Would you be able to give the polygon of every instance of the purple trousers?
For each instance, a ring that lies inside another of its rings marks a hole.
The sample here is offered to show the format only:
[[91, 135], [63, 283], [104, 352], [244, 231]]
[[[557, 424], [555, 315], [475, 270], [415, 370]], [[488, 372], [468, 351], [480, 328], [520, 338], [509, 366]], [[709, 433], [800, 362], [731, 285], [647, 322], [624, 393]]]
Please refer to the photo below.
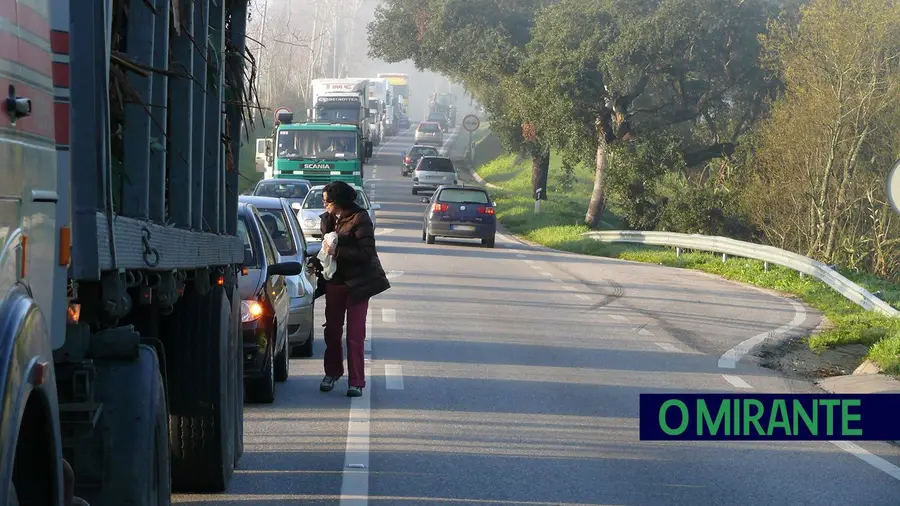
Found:
[[349, 373], [349, 386], [365, 387], [366, 383], [364, 365], [364, 342], [366, 338], [366, 319], [368, 308], [368, 300], [351, 304], [348, 298], [348, 290], [346, 286], [330, 283], [326, 283], [326, 297], [325, 313], [326, 322], [325, 331], [325, 337], [326, 349], [324, 355], [325, 376], [340, 377], [344, 374], [342, 338], [344, 322], [346, 313], [347, 339], [347, 362]]

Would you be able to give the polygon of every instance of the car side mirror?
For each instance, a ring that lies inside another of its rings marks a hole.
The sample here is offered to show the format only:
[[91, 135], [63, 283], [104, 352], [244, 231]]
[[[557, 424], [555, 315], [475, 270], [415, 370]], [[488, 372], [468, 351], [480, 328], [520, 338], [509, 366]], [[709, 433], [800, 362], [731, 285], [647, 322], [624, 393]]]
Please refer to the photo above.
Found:
[[268, 267], [267, 272], [267, 276], [279, 275], [286, 276], [292, 276], [301, 274], [304, 266], [299, 262], [281, 262]]
[[371, 206], [372, 209], [375, 210], [380, 210], [381, 208], [380, 204], [376, 203], [373, 203]]
[[430, 200], [426, 197], [421, 197], [420, 200], [420, 202], [424, 203], [428, 203], [429, 201]]

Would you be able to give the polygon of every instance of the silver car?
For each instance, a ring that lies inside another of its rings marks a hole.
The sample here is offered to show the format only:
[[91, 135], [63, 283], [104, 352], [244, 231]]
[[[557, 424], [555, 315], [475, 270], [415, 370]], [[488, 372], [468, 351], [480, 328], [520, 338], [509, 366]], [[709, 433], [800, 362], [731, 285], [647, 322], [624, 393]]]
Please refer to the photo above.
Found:
[[302, 179], [280, 178], [274, 178], [272, 179], [264, 179], [258, 182], [252, 193], [255, 196], [279, 198], [283, 198], [287, 201], [289, 205], [296, 203], [301, 203], [312, 185], [308, 180]]
[[314, 272], [308, 271], [306, 266], [307, 246], [291, 207], [285, 199], [251, 196], [239, 196], [239, 202], [251, 204], [255, 207], [264, 223], [283, 262], [297, 262], [303, 265], [303, 271], [298, 275], [284, 277], [290, 303], [287, 329], [288, 339], [288, 346], [291, 356], [309, 357], [313, 355], [314, 327], [314, 293], [317, 282]]
[[426, 121], [419, 123], [415, 131], [414, 144], [425, 144], [441, 146], [443, 145], [443, 133], [440, 124], [436, 122]]
[[447, 157], [429, 156], [424, 156], [420, 158], [413, 175], [413, 181], [412, 194], [417, 195], [419, 191], [431, 190], [432, 191], [443, 185], [459, 185], [459, 179], [458, 172], [455, 168], [451, 159]]
[[[320, 217], [325, 211], [324, 201], [322, 196], [325, 185], [319, 185], [311, 188], [302, 204], [293, 204], [292, 207], [297, 214], [303, 235], [307, 241], [321, 243], [322, 239]], [[356, 185], [351, 185], [357, 192], [356, 204], [367, 211], [374, 227], [376, 223], [375, 211], [380, 209], [380, 205], [370, 201], [364, 189]]]

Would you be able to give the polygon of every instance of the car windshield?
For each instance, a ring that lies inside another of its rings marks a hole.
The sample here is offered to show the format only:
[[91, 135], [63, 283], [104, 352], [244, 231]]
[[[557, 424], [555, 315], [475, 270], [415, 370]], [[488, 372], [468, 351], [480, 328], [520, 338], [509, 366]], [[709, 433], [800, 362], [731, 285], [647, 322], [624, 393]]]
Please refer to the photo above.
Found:
[[265, 182], [261, 182], [255, 189], [253, 195], [257, 196], [281, 198], [288, 198], [301, 199], [306, 196], [309, 190], [309, 184], [305, 183]]
[[417, 129], [421, 132], [425, 132], [430, 133], [439, 131], [439, 126], [435, 123], [421, 123]]
[[439, 195], [437, 201], [443, 203], [466, 203], [489, 204], [488, 195], [484, 192], [479, 190], [457, 189], [443, 189]]
[[243, 242], [244, 250], [244, 257], [243, 266], [256, 269], [260, 268], [258, 257], [256, 256], [255, 248], [250, 236], [249, 230], [244, 217], [240, 217], [237, 223], [237, 234]]
[[331, 130], [279, 130], [278, 135], [277, 158], [293, 160], [312, 159], [344, 159], [357, 157], [357, 137], [355, 132]]
[[429, 172], [455, 172], [453, 164], [451, 160], [446, 158], [422, 158], [417, 170]]
[[410, 151], [409, 156], [439, 156], [439, 152], [435, 148], [431, 147], [413, 147]]
[[258, 209], [259, 214], [269, 233], [279, 253], [286, 256], [297, 255], [297, 250], [296, 243], [291, 230], [287, 223], [285, 214], [282, 209]]
[[[323, 191], [321, 189], [317, 190], [312, 190], [308, 195], [303, 203], [302, 208], [305, 209], [324, 209], [325, 207], [322, 195]], [[356, 204], [364, 209], [368, 209], [363, 193], [362, 191], [357, 190]]]

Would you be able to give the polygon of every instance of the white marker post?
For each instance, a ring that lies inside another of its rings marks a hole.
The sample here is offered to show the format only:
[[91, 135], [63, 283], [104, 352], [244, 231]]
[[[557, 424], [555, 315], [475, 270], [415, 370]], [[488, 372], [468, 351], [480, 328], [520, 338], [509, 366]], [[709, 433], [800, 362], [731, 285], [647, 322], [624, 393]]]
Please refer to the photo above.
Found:
[[887, 186], [887, 193], [888, 199], [893, 209], [900, 215], [900, 160], [898, 160], [888, 175]]

